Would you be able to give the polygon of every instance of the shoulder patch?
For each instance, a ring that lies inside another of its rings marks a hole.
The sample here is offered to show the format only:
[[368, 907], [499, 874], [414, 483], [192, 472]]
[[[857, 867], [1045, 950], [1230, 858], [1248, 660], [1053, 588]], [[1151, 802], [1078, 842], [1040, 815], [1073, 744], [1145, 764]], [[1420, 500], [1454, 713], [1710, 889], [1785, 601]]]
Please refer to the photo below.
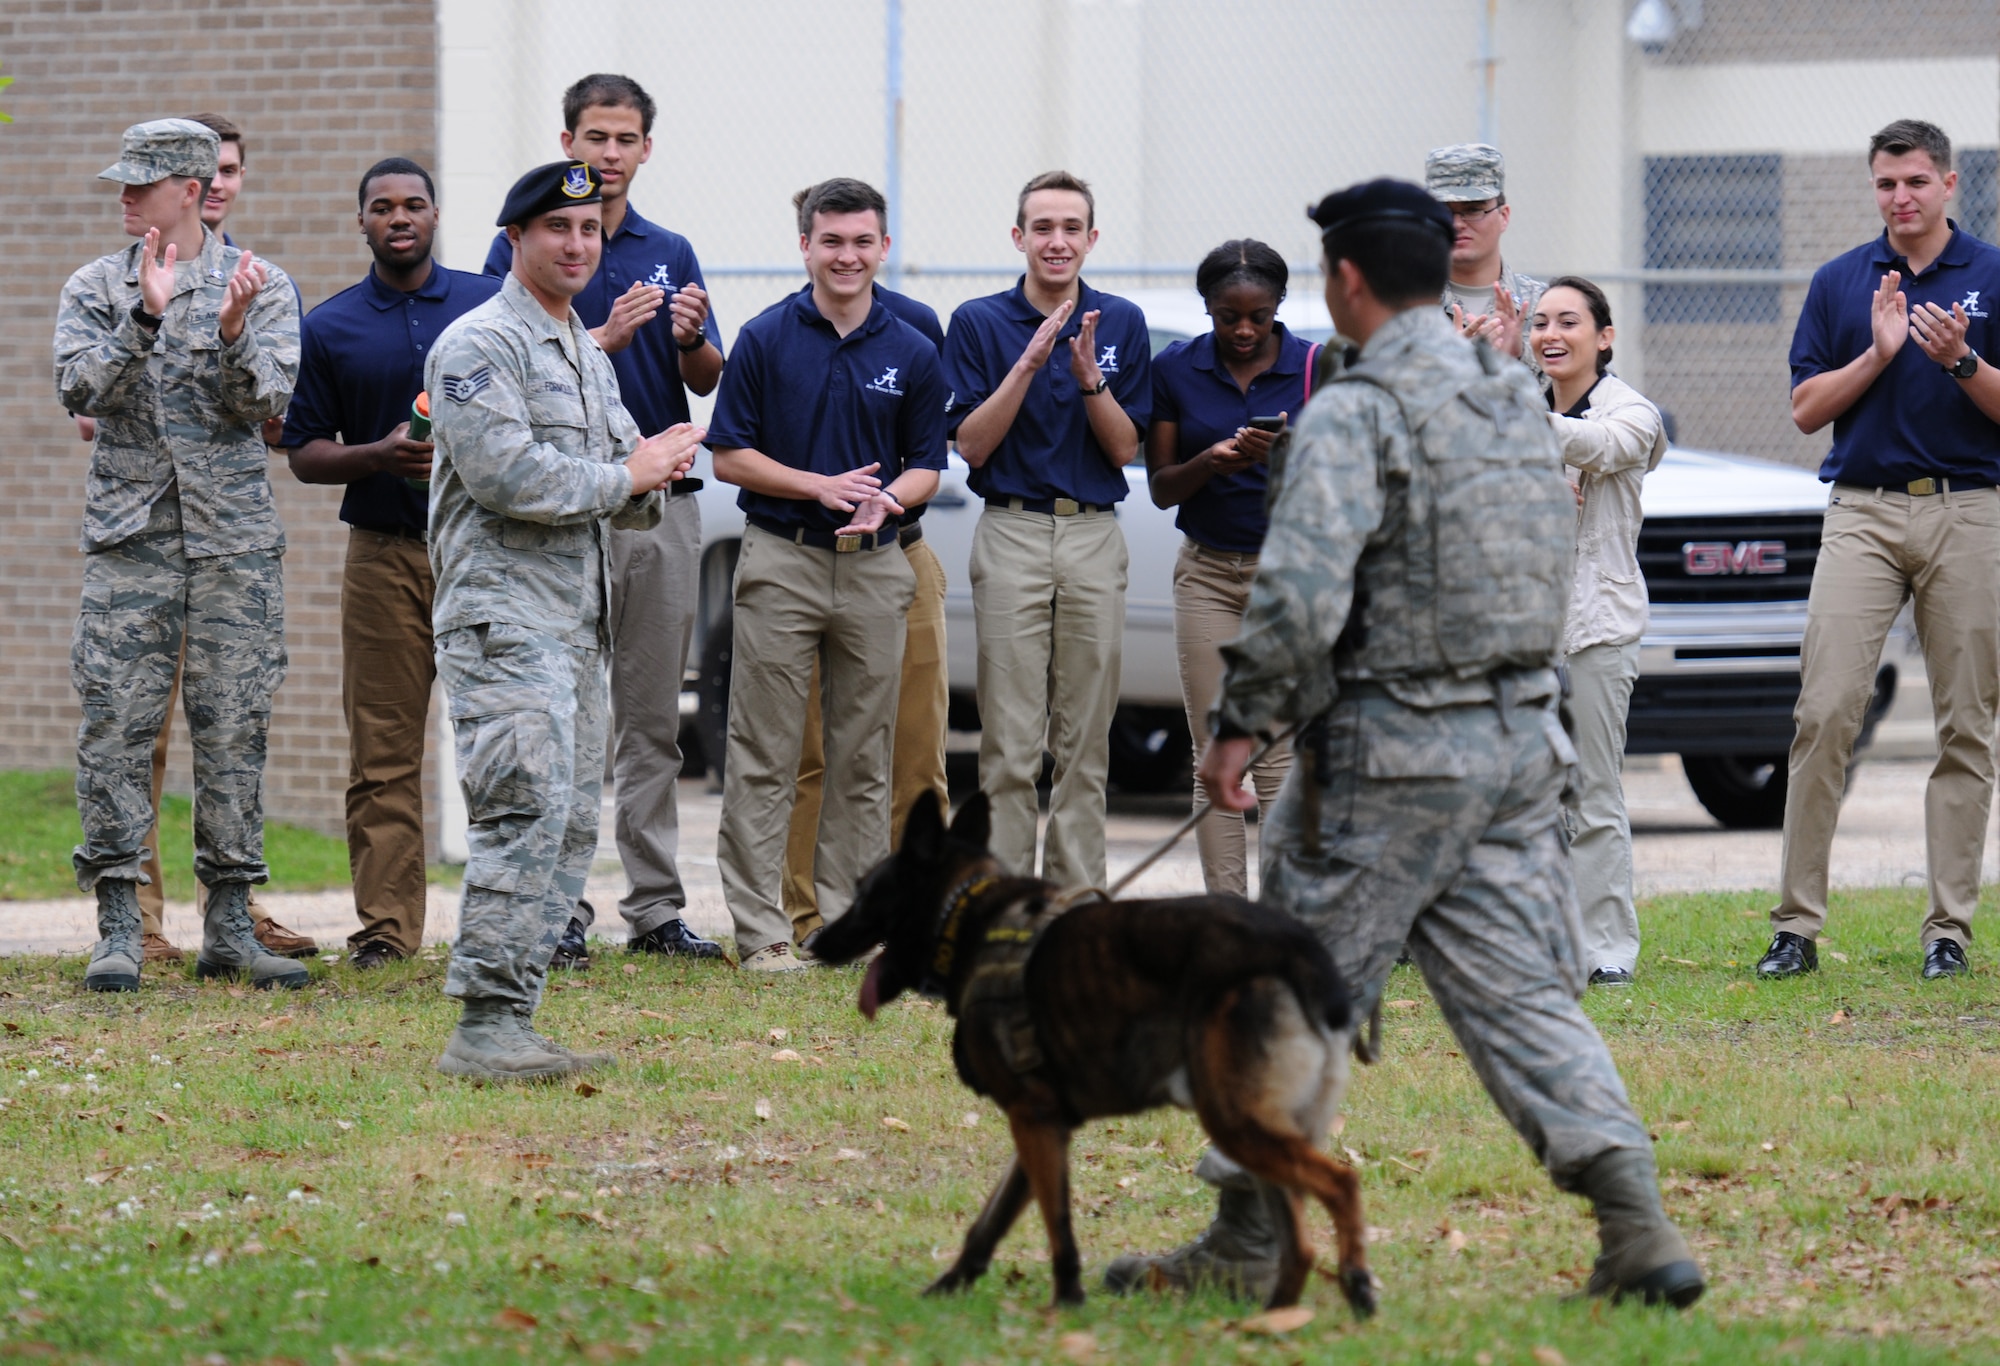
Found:
[[449, 401], [461, 404], [471, 400], [491, 384], [493, 377], [491, 365], [483, 365], [468, 375], [460, 376], [446, 374], [443, 378], [443, 395]]

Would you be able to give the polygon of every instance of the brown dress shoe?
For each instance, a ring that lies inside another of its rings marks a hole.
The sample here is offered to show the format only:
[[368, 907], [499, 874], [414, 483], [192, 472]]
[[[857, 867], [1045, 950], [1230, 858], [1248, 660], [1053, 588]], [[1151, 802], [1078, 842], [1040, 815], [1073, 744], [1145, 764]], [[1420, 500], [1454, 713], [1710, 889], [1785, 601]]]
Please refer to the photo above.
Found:
[[185, 953], [159, 933], [148, 933], [143, 936], [143, 961], [147, 963], [164, 963], [177, 964], [185, 961]]
[[254, 921], [254, 936], [266, 952], [289, 958], [304, 958], [316, 956], [319, 950], [316, 941], [287, 929], [271, 918]]

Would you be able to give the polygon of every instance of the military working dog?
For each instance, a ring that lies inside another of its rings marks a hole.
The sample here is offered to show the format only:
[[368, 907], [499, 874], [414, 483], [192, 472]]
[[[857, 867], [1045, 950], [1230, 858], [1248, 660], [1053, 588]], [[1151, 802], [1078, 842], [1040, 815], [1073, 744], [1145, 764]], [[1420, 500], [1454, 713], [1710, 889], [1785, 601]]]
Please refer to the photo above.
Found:
[[1193, 1110], [1221, 1152], [1284, 1191], [1289, 1227], [1271, 1307], [1295, 1304], [1315, 1259], [1303, 1218], [1302, 1196], [1317, 1196], [1335, 1222], [1340, 1287], [1359, 1317], [1374, 1311], [1357, 1175], [1319, 1151], [1344, 1094], [1353, 1039], [1349, 998], [1330, 956], [1310, 931], [1292, 919], [1231, 895], [1126, 902], [1064, 894], [1047, 881], [1005, 876], [988, 848], [989, 810], [983, 793], [968, 801], [948, 829], [935, 794], [924, 793], [911, 812], [901, 847], [862, 881], [850, 911], [818, 931], [809, 946], [829, 963], [850, 963], [880, 943], [861, 986], [859, 1007], [871, 1020], [881, 1005], [910, 990], [942, 999], [958, 1022], [952, 1053], [961, 1079], [1007, 1112], [1017, 1155], [979, 1214], [954, 1265], [929, 1288], [932, 1294], [968, 1286], [986, 1271], [996, 1247], [1032, 1193], [1048, 1228], [1057, 1303], [1082, 1302], [1079, 1256], [1071, 1225], [1067, 1159], [1068, 1138], [1083, 1121], [1171, 1104]]

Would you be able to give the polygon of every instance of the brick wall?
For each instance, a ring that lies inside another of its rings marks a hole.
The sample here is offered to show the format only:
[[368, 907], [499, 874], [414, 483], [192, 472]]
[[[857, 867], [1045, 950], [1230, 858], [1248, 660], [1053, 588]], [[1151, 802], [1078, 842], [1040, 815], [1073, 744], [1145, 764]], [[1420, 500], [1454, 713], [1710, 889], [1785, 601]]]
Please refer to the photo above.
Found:
[[[307, 308], [356, 280], [369, 264], [353, 219], [354, 186], [362, 169], [384, 155], [405, 155], [436, 165], [436, 22], [431, 0], [12, 0], [0, 10], [0, 61], [15, 83], [0, 96], [14, 123], [0, 126], [0, 183], [7, 185], [9, 307], [0, 313], [0, 427], [8, 442], [0, 468], [0, 767], [71, 767], [76, 710], [66, 665], [80, 577], [77, 529], [87, 452], [53, 395], [51, 344], [58, 293], [67, 276], [87, 259], [123, 247], [114, 185], [93, 178], [116, 158], [120, 130], [144, 119], [211, 109], [231, 116], [246, 132], [248, 180], [228, 225], [233, 238], [282, 266], [297, 281]], [[339, 704], [339, 580], [346, 533], [336, 518], [339, 490], [300, 486], [278, 460], [272, 477], [289, 542], [286, 566], [289, 678], [275, 701], [268, 773], [268, 815], [338, 833], [348, 764]], [[184, 792], [189, 780], [183, 722], [178, 721], [169, 784]]]

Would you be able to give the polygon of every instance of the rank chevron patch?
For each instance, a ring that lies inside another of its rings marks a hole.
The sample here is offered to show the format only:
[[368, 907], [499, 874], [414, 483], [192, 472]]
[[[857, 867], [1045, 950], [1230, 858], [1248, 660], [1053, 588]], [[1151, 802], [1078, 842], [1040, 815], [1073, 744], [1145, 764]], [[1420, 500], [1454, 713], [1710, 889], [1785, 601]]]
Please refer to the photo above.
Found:
[[491, 365], [482, 366], [467, 376], [444, 375], [442, 389], [444, 397], [451, 402], [462, 404], [470, 400], [489, 386], [493, 378]]

